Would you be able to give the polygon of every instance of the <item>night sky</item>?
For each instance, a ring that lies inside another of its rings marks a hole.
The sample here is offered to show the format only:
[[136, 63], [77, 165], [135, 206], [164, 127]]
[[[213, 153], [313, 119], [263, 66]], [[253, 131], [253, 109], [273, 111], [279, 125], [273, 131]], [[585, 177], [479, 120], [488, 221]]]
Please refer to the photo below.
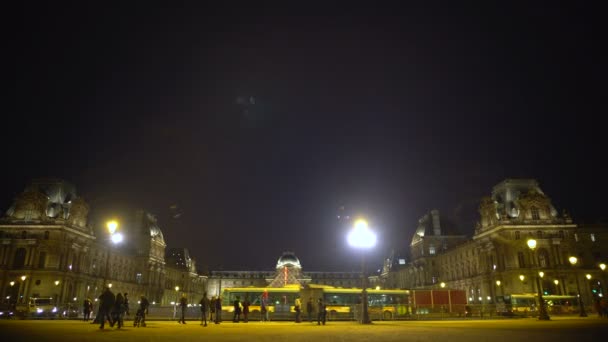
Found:
[[379, 243], [370, 255], [371, 263], [379, 265], [392, 248], [406, 251], [419, 218], [434, 207], [460, 224], [462, 233], [472, 235], [479, 199], [491, 193], [491, 187], [506, 178], [535, 178], [560, 212], [566, 208], [577, 222], [593, 222], [607, 217], [604, 197], [607, 192], [605, 160], [606, 59], [601, 11], [588, 3], [559, 8], [553, 2], [488, 5], [486, 1], [465, 8], [452, 5], [355, 7], [352, 2], [317, 7], [305, 2], [282, 2], [282, 7], [233, 3], [222, 6], [200, 2], [199, 7], [149, 7], [149, 1], [108, 7], [108, 3], [60, 5], [55, 2], [42, 5], [29, 2], [4, 14], [13, 19], [5, 23], [4, 66], [15, 82], [8, 84], [1, 124], [2, 168], [0, 207], [4, 212], [31, 178], [56, 177], [71, 181], [92, 207], [91, 224], [141, 207], [157, 215], [169, 247], [188, 247], [202, 270], [271, 270], [284, 249], [296, 252], [305, 271], [358, 270], [360, 256], [345, 243], [350, 223], [336, 215], [365, 216], [378, 234]]

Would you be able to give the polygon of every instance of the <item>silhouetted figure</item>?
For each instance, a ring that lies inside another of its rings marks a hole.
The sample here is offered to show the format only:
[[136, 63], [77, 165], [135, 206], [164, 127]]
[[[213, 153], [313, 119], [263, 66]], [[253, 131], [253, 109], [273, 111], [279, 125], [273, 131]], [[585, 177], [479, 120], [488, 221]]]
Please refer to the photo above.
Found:
[[207, 296], [207, 292], [204, 292], [204, 294], [200, 302], [199, 302], [201, 310], [202, 317], [201, 318], [201, 325], [207, 326], [207, 311], [208, 313], [210, 308], [210, 304], [209, 300]]

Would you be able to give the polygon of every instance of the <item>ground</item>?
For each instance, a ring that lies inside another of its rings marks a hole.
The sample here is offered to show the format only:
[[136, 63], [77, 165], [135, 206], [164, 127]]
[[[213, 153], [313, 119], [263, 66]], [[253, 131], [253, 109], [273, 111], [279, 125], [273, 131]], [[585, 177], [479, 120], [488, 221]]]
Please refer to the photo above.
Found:
[[522, 341], [571, 341], [575, 342], [604, 340], [608, 332], [608, 319], [568, 317], [570, 318], [554, 318], [550, 321], [539, 321], [532, 318], [491, 320], [429, 321], [407, 321], [375, 322], [371, 325], [362, 325], [352, 322], [331, 322], [324, 326], [309, 323], [275, 322], [258, 322], [240, 323], [224, 322], [218, 325], [212, 324], [205, 328], [195, 321], [188, 321], [185, 326], [173, 321], [150, 321], [146, 328], [134, 328], [131, 323], [121, 330], [107, 327], [103, 331], [96, 325], [80, 321], [60, 320], [62, 321], [4, 320], [0, 321], [0, 336], [2, 341], [107, 341], [128, 340], [132, 342], [141, 341], [245, 341], [316, 341], [443, 341], [455, 342], [490, 341], [494, 342], [505, 341], [513, 342]]

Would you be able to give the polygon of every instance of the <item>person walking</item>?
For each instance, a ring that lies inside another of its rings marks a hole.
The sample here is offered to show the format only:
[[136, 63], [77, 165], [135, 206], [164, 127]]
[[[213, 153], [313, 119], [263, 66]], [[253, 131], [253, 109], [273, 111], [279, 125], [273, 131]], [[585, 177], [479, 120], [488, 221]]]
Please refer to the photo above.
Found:
[[86, 322], [90, 319], [90, 315], [93, 308], [93, 305], [90, 299], [88, 298], [86, 298], [83, 302], [83, 320]]
[[250, 304], [249, 300], [246, 297], [242, 304], [242, 309], [243, 319], [244, 323], [247, 323], [248, 321], [249, 308]]
[[307, 303], [307, 307], [306, 307], [308, 319], [311, 324], [313, 322], [313, 318], [314, 306], [312, 297], [310, 297]]
[[220, 324], [221, 320], [222, 306], [221, 300], [221, 296], [218, 295], [218, 296], [215, 301], [215, 324]]
[[210, 308], [209, 309], [210, 314], [209, 321], [210, 322], [214, 321], [215, 308], [215, 304], [216, 298], [217, 297], [213, 296], [212, 297], [209, 304]]
[[124, 300], [124, 312], [128, 317], [130, 314], [129, 303], [128, 294], [126, 293], [123, 294]]
[[112, 327], [114, 323], [116, 323], [118, 329], [122, 328], [123, 324], [124, 306], [124, 298], [122, 294], [118, 293], [116, 296], [114, 305], [112, 310], [113, 324], [111, 324]]
[[236, 296], [236, 298], [233, 303], [234, 311], [233, 322], [238, 323], [240, 320], [241, 310], [241, 306], [240, 297], [238, 296]]
[[266, 302], [264, 298], [262, 298], [261, 301], [261, 310], [260, 308], [261, 314], [261, 321], [263, 322], [268, 321], [268, 313], [266, 305]]
[[140, 298], [140, 303], [139, 308], [136, 315], [136, 324], [133, 325], [137, 326], [146, 327], [146, 324], [145, 319], [148, 312], [148, 309], [150, 304], [146, 297], [142, 295]]
[[210, 304], [209, 300], [207, 296], [207, 292], [204, 292], [204, 294], [200, 302], [199, 302], [201, 310], [202, 317], [201, 318], [201, 325], [207, 326], [207, 312], [209, 312]]
[[318, 308], [317, 325], [325, 325], [326, 323], [326, 307], [321, 297], [318, 300]]
[[106, 287], [104, 291], [100, 297], [99, 296], [100, 302], [99, 306], [100, 316], [100, 329], [104, 329], [106, 318], [112, 327], [114, 323], [111, 316], [111, 311], [114, 306], [115, 302], [115, 296], [111, 291], [109, 287]]
[[295, 321], [296, 323], [300, 323], [301, 321], [301, 299], [300, 297], [296, 297], [294, 304], [294, 309], [296, 314], [295, 317]]
[[185, 319], [185, 315], [187, 307], [187, 299], [184, 294], [180, 299], [180, 301], [179, 305], [181, 309], [181, 316], [179, 321], [177, 323], [186, 324]]

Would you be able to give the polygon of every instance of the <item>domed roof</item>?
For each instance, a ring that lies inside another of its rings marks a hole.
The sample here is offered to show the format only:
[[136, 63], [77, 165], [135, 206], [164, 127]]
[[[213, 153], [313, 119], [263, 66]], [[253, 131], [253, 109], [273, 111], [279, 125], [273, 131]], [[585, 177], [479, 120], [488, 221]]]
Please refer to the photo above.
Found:
[[283, 254], [278, 260], [276, 268], [289, 267], [301, 268], [301, 265], [298, 258], [297, 258], [293, 252], [284, 252]]

